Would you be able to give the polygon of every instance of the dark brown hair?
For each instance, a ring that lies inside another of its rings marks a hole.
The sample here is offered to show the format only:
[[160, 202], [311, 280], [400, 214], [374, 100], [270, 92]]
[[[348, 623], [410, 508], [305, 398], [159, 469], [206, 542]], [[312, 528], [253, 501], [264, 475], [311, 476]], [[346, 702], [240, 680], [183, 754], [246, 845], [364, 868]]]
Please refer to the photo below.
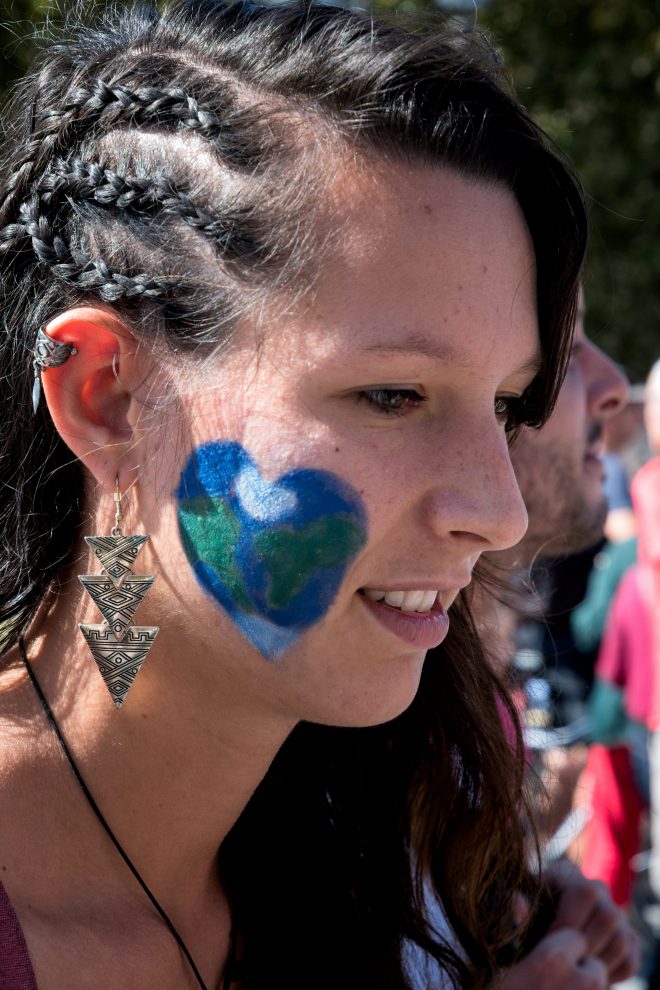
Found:
[[[212, 0], [181, 0], [159, 12], [146, 6], [111, 9], [44, 50], [16, 93], [7, 128], [0, 192], [0, 264], [2, 300], [0, 458], [0, 648], [11, 646], [70, 564], [82, 518], [82, 470], [59, 438], [44, 407], [31, 416], [31, 353], [37, 329], [62, 310], [92, 298], [112, 304], [139, 339], [170, 347], [179, 361], [193, 361], [228, 338], [239, 316], [262, 297], [309, 292], [332, 241], [316, 222], [334, 152], [443, 167], [511, 189], [527, 221], [536, 253], [542, 370], [519, 404], [519, 421], [539, 425], [551, 410], [565, 367], [586, 240], [583, 198], [571, 171], [507, 90], [492, 52], [477, 33], [412, 34], [363, 14], [323, 5], [261, 6]], [[418, 696], [409, 710], [385, 726], [357, 730], [301, 725], [294, 732], [221, 849], [222, 870], [245, 947], [245, 987], [400, 990], [411, 985], [401, 958], [405, 941], [421, 946], [465, 987], [485, 987], [497, 969], [497, 952], [510, 939], [513, 890], [526, 884], [520, 753], [504, 737], [500, 707], [508, 705], [484, 657], [465, 605], [457, 604], [448, 641], [427, 660]], [[441, 901], [465, 955], [431, 929], [425, 902], [428, 897]]]

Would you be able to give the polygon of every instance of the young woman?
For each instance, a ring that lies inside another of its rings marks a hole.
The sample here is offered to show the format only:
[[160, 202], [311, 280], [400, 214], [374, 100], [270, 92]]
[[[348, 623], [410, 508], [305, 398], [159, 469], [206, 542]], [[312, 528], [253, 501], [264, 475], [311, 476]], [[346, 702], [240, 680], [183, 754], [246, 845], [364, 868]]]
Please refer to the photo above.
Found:
[[[0, 861], [4, 911], [28, 985], [40, 988], [219, 986], [401, 990], [415, 985], [411, 959], [423, 957], [463, 988], [490, 984], [514, 934], [516, 892], [527, 888], [519, 761], [501, 729], [501, 695], [461, 599], [481, 552], [515, 544], [527, 521], [508, 455], [507, 436], [520, 423], [540, 424], [552, 408], [567, 357], [586, 236], [581, 194], [569, 170], [498, 80], [497, 64], [478, 38], [413, 35], [358, 14], [324, 6], [264, 7], [192, 0], [165, 9], [130, 8], [47, 48], [15, 98], [0, 191], [0, 258], [3, 285], [1, 487]], [[440, 902], [448, 923], [432, 925]]]

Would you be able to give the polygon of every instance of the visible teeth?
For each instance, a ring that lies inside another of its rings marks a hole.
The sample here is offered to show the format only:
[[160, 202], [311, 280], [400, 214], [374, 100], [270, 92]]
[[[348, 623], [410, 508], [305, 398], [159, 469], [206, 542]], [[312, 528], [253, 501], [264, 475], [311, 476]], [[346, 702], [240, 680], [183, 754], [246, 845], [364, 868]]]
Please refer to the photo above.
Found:
[[417, 608], [417, 612], [426, 612], [430, 611], [435, 603], [437, 595], [437, 591], [426, 591], [421, 604]]
[[435, 603], [438, 594], [437, 590], [386, 591], [374, 589], [364, 589], [363, 594], [372, 601], [382, 601], [391, 606], [406, 612], [416, 612], [425, 613], [430, 611]]
[[404, 594], [404, 597], [400, 607], [402, 611], [409, 612], [417, 611], [426, 597], [426, 592], [419, 590], [421, 591], [409, 591]]

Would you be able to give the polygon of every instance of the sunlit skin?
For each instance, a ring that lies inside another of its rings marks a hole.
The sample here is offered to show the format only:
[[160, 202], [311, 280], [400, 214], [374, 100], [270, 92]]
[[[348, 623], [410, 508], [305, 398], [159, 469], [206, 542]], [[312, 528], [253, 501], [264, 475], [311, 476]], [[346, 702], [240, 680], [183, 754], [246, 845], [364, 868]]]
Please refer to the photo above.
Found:
[[[261, 656], [251, 650], [190, 578], [177, 541], [172, 539], [172, 501], [163, 505], [163, 464], [154, 478], [142, 478], [143, 502], [153, 485], [155, 510], [144, 504], [145, 523], [168, 571], [179, 574], [179, 605], [160, 635], [200, 640], [204, 654], [217, 651], [218, 633], [228, 637], [229, 666], [261, 701], [284, 717], [343, 724], [363, 724], [392, 717], [409, 704], [416, 690], [426, 651], [407, 648], [370, 618], [358, 593], [360, 588], [439, 588], [447, 607], [466, 582], [481, 551], [515, 543], [525, 530], [526, 515], [509, 460], [503, 416], [498, 414], [497, 399], [519, 394], [530, 380], [538, 349], [534, 293], [534, 262], [526, 229], [513, 199], [503, 192], [468, 183], [453, 176], [420, 172], [382, 191], [380, 204], [371, 198], [354, 207], [350, 239], [324, 276], [314, 299], [267, 332], [257, 356], [254, 330], [245, 328], [221, 370], [229, 385], [191, 391], [186, 397], [189, 446], [217, 437], [240, 441], [269, 480], [293, 468], [310, 467], [335, 472], [360, 493], [368, 518], [367, 544], [349, 568], [331, 610], [280, 661], [277, 672], [265, 671]], [[388, 386], [406, 395], [401, 416], [371, 406], [364, 392]]]
[[[126, 496], [124, 532], [150, 534], [138, 569], [159, 575], [135, 620], [162, 629], [120, 712], [116, 712], [76, 625], [100, 619], [74, 577], [29, 638], [30, 656], [60, 723], [116, 832], [130, 838], [130, 853], [173, 917], [211, 986], [222, 970], [230, 917], [215, 869], [217, 850], [292, 727], [301, 719], [348, 726], [377, 723], [406, 709], [417, 690], [425, 654], [393, 634], [367, 609], [361, 589], [438, 589], [448, 610], [482, 551], [503, 549], [521, 540], [527, 517], [509, 457], [506, 433], [507, 397], [520, 395], [533, 377], [538, 356], [534, 255], [526, 225], [511, 193], [442, 171], [392, 166], [340, 176], [333, 218], [343, 211], [347, 233], [323, 270], [315, 292], [287, 310], [276, 305], [258, 324], [246, 319], [229, 350], [185, 371], [153, 367], [153, 359], [104, 308], [63, 314], [49, 323], [51, 336], [77, 344], [77, 357], [44, 375], [44, 394], [57, 427], [89, 472], [93, 512], [86, 533], [108, 533], [113, 521], [112, 491], [117, 473]], [[331, 472], [359, 493], [368, 519], [366, 543], [350, 562], [332, 605], [273, 665], [263, 658], [213, 597], [200, 590], [179, 538], [175, 490], [185, 461], [195, 446], [217, 440], [240, 442], [268, 481], [304, 467]], [[2, 878], [15, 905], [47, 989], [76, 962], [82, 986], [94, 986], [94, 966], [109, 978], [120, 971], [115, 942], [95, 938], [110, 915], [134, 933], [127, 958], [144, 979], [135, 986], [181, 987], [182, 965], [168, 935], [147, 921], [151, 915], [91, 817], [46, 728], [38, 741], [14, 734], [5, 767], [0, 799], [14, 804], [38, 793], [39, 809], [22, 806], [20, 831], [5, 817], [0, 823], [0, 844], [11, 867]], [[14, 698], [19, 710], [38, 714], [38, 703], [23, 676], [16, 673]], [[38, 920], [27, 906], [33, 890], [41, 891]], [[87, 574], [98, 569], [85, 557], [76, 570]], [[98, 888], [108, 892], [100, 917]], [[43, 807], [55, 809], [44, 822]]]

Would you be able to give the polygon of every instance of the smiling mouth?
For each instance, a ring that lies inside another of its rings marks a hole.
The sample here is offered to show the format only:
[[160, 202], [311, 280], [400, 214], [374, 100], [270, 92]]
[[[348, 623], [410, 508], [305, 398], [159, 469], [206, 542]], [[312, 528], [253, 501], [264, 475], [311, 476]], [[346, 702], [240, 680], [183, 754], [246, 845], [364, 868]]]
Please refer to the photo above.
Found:
[[411, 613], [430, 613], [439, 597], [439, 590], [382, 591], [377, 589], [363, 588], [359, 592], [372, 602], [382, 602], [387, 605], [402, 612]]
[[410, 646], [419, 649], [427, 650], [440, 644], [446, 636], [449, 626], [449, 618], [440, 598], [440, 592], [436, 590], [383, 591], [376, 589], [362, 588], [358, 594], [366, 609], [382, 627]]
[[601, 423], [593, 423], [588, 432], [585, 459], [591, 461], [602, 461], [602, 455], [604, 451], [603, 430]]
[[597, 449], [588, 449], [585, 455], [584, 460], [585, 466], [594, 467], [598, 468], [602, 471], [604, 471], [604, 463], [601, 451]]

